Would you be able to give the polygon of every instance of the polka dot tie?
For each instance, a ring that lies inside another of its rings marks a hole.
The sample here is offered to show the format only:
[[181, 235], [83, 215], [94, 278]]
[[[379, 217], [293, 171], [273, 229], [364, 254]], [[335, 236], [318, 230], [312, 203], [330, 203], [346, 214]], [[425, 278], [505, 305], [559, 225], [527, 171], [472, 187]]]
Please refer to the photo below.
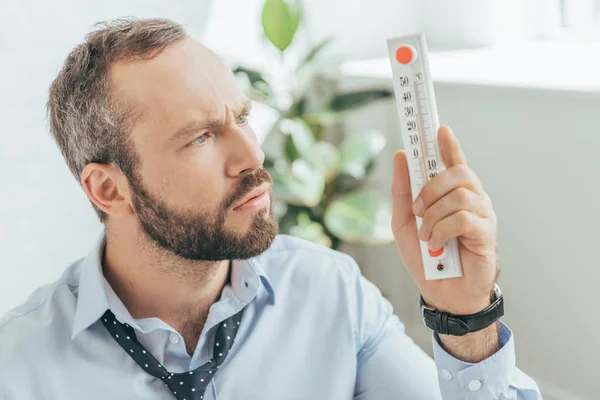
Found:
[[169, 387], [176, 399], [183, 400], [190, 400], [203, 399], [206, 388], [231, 349], [241, 321], [243, 310], [220, 323], [216, 331], [213, 354], [213, 358], [203, 365], [192, 371], [181, 373], [172, 373], [166, 370], [138, 341], [133, 328], [127, 324], [120, 323], [111, 311], [107, 309], [101, 320], [109, 332], [117, 342], [140, 366], [143, 370], [161, 380]]

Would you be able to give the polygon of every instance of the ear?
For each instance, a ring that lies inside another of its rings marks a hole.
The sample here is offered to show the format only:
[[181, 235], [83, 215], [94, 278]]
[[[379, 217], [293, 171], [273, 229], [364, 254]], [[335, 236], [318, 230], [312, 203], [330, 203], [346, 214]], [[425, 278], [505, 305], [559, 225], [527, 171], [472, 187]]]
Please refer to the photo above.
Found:
[[131, 202], [129, 185], [127, 180], [123, 173], [117, 168], [109, 164], [89, 163], [83, 170], [80, 176], [82, 186], [88, 197], [96, 206], [108, 215], [126, 215], [133, 214], [133, 210], [131, 206]]

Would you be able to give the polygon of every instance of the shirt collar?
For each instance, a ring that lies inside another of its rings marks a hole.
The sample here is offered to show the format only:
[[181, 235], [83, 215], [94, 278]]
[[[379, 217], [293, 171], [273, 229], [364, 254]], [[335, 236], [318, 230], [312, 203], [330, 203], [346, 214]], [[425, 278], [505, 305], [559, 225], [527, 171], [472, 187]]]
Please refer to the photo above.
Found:
[[[106, 242], [105, 234], [103, 232], [98, 239], [87, 257], [82, 261], [79, 282], [79, 290], [72, 332], [72, 339], [96, 322], [108, 308], [112, 311], [120, 322], [126, 322], [136, 329], [136, 322], [105, 279], [102, 270], [102, 264]], [[251, 301], [262, 285], [274, 303], [275, 297], [274, 289], [257, 259], [241, 260], [232, 261], [231, 280], [231, 285], [234, 293], [241, 301], [245, 305]]]
[[246, 260], [235, 260], [232, 262], [231, 277], [230, 279], [234, 294], [245, 304], [249, 303], [257, 292], [260, 286], [264, 287], [273, 302], [275, 301], [275, 295], [273, 286], [257, 259], [255, 258]]
[[72, 340], [77, 334], [86, 329], [100, 317], [109, 307], [108, 294], [104, 285], [104, 281], [101, 269], [102, 262], [105, 244], [105, 236], [101, 235], [86, 258], [83, 261], [80, 268], [80, 272], [77, 302], [72, 333]]

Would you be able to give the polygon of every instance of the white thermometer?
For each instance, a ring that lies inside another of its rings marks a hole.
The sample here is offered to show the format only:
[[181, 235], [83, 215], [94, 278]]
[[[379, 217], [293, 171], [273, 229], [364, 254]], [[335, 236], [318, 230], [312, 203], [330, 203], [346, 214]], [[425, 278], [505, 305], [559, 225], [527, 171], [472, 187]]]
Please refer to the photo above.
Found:
[[[387, 39], [388, 47], [392, 68], [393, 80], [397, 109], [401, 125], [402, 137], [407, 154], [409, 171], [413, 200], [417, 197], [424, 185], [446, 169], [440, 153], [437, 137], [439, 123], [432, 80], [429, 68], [426, 43], [424, 33]], [[463, 276], [457, 238], [452, 238], [440, 249], [430, 250], [427, 242], [420, 242], [426, 280], [454, 278]], [[422, 219], [416, 216], [417, 230], [421, 227]]]

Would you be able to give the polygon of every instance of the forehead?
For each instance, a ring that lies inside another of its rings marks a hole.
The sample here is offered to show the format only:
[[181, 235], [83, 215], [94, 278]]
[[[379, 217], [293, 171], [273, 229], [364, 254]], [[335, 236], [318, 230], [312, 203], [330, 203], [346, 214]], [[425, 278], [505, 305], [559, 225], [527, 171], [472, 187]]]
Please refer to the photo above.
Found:
[[226, 108], [238, 108], [246, 99], [237, 86], [236, 81], [230, 69], [208, 48], [190, 38], [187, 38], [168, 47], [156, 57], [148, 60], [120, 61], [111, 67], [110, 79], [113, 92], [135, 110], [141, 116], [135, 125], [150, 125], [155, 127], [170, 128], [183, 124], [191, 119], [202, 119], [224, 115]]

